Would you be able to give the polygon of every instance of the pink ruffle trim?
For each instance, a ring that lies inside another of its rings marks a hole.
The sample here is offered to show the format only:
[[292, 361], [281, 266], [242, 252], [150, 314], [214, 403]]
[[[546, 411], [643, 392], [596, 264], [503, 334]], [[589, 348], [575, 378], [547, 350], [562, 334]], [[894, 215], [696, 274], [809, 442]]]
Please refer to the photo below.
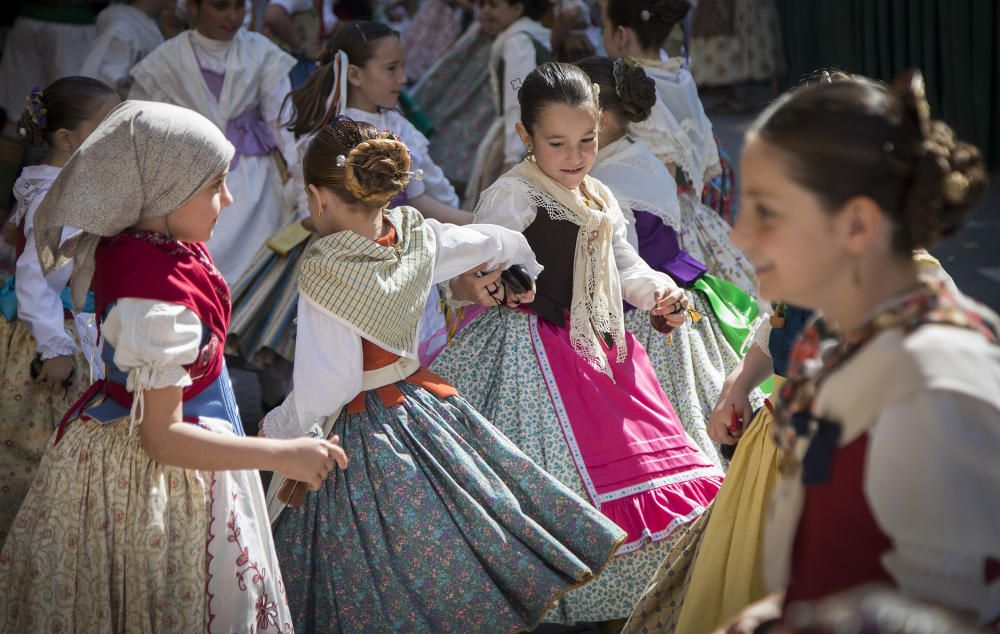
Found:
[[663, 485], [659, 487], [607, 502], [601, 505], [601, 512], [627, 532], [628, 537], [624, 545], [619, 549], [618, 554], [633, 552], [648, 542], [661, 540], [668, 537], [679, 527], [699, 517], [715, 497], [723, 482], [723, 476], [704, 476], [681, 482]]

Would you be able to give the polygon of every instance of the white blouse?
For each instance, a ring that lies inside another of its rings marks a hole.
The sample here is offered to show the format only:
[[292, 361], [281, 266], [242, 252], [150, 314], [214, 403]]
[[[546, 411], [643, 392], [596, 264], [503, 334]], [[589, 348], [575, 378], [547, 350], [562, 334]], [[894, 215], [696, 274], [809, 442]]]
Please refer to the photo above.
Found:
[[131, 392], [175, 386], [183, 388], [192, 384], [188, 371], [183, 366], [194, 362], [197, 358], [202, 339], [202, 323], [192, 310], [180, 305], [156, 300], [129, 298], [122, 298], [111, 308], [102, 324], [102, 335], [114, 348], [114, 363], [121, 370], [128, 373], [127, 389]]
[[[676, 285], [666, 274], [653, 270], [640, 256], [634, 247], [629, 243], [627, 222], [619, 215], [613, 225], [612, 248], [620, 279], [623, 299], [641, 310], [651, 310], [655, 304], [655, 292], [673, 289]], [[483, 193], [476, 208], [474, 220], [479, 223], [495, 224], [521, 233], [534, 221], [537, 211], [528, 192], [524, 188], [494, 187]]]
[[[361, 391], [363, 374], [362, 335], [304, 295], [300, 295], [298, 302], [297, 335], [293, 375], [294, 389], [281, 405], [267, 414], [260, 425], [267, 437], [296, 437], [307, 433], [314, 425], [334, 416]], [[432, 284], [448, 280], [486, 261], [489, 270], [497, 267], [506, 268], [515, 263], [523, 265], [535, 276], [540, 270], [529, 247], [523, 236], [493, 225], [467, 225], [461, 227], [425, 219], [436, 238], [436, 258]]]
[[83, 63], [80, 74], [98, 79], [116, 88], [119, 81], [127, 80], [130, 68], [163, 42], [164, 38], [155, 19], [130, 4], [108, 6], [97, 17], [98, 36], [92, 45]]
[[[15, 264], [15, 289], [18, 307], [18, 318], [27, 325], [36, 342], [36, 351], [45, 360], [59, 356], [73, 356], [78, 348], [65, 329], [64, 309], [60, 294], [67, 284], [72, 272], [72, 264], [67, 265], [45, 276], [38, 258], [33, 228], [35, 213], [62, 168], [45, 165], [26, 167], [14, 185], [14, 192], [18, 205], [13, 222], [18, 223], [23, 219], [26, 242], [25, 249]], [[74, 229], [64, 228], [62, 236], [63, 241], [73, 234]]]
[[380, 130], [388, 130], [397, 135], [407, 146], [412, 156], [411, 170], [422, 169], [424, 173], [423, 181], [411, 179], [406, 189], [407, 195], [411, 200], [425, 194], [441, 203], [459, 209], [459, 199], [454, 189], [441, 168], [434, 163], [429, 153], [429, 140], [409, 122], [402, 114], [395, 110], [383, 110], [378, 113], [369, 113], [356, 108], [346, 108], [342, 114], [354, 120], [370, 123]]
[[[491, 45], [490, 72], [494, 74], [500, 60], [503, 60], [503, 77], [495, 77], [502, 95], [503, 110], [499, 114], [503, 127], [503, 154], [504, 164], [513, 164], [519, 162], [525, 154], [524, 145], [517, 133], [515, 126], [522, 119], [517, 95], [520, 85], [531, 71], [535, 69], [538, 64], [535, 44], [532, 40], [549, 49], [551, 42], [551, 32], [539, 23], [526, 17], [521, 17], [502, 32]], [[494, 95], [499, 105], [500, 95]]]

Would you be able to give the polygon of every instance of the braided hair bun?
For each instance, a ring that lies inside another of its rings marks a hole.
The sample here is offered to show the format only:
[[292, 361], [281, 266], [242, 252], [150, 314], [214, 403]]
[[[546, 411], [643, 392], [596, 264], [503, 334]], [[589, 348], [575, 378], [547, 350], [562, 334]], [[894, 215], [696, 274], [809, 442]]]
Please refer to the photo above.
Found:
[[764, 111], [750, 129], [747, 136], [758, 137], [785, 154], [792, 178], [813, 193], [832, 214], [855, 196], [867, 196], [878, 204], [893, 226], [893, 250], [909, 255], [914, 249], [932, 247], [943, 238], [955, 233], [987, 190], [987, 172], [980, 150], [957, 139], [952, 129], [942, 121], [932, 119], [920, 71], [906, 71], [888, 88], [874, 81], [840, 73], [823, 82], [802, 86], [786, 94]]
[[575, 62], [600, 89], [599, 104], [602, 110], [614, 114], [622, 124], [629, 122], [640, 122], [648, 118], [657, 100], [655, 81], [646, 75], [642, 67], [632, 58], [622, 58], [617, 60], [594, 56]]
[[905, 241], [916, 247], [929, 247], [958, 230], [975, 205], [985, 194], [988, 178], [983, 156], [977, 148], [957, 139], [952, 129], [942, 121], [931, 118], [922, 77], [919, 72], [909, 71], [895, 81], [889, 91], [899, 100], [902, 111], [903, 126], [910, 132], [911, 147], [901, 149], [912, 156], [913, 172], [897, 218]]
[[640, 122], [648, 118], [657, 100], [655, 81], [647, 76], [643, 68], [633, 61], [627, 58], [622, 58], [614, 62], [613, 72], [616, 91], [626, 118], [631, 122]]
[[302, 160], [304, 183], [329, 189], [348, 204], [359, 204], [374, 208], [383, 207], [407, 186], [411, 161], [407, 147], [389, 132], [379, 130], [367, 122], [353, 120], [345, 116], [339, 116], [318, 131], [309, 144]]
[[409, 172], [411, 161], [407, 146], [394, 138], [380, 138], [363, 142], [352, 149], [346, 158], [344, 183], [348, 191], [360, 202], [368, 205], [382, 207], [405, 188], [409, 180]]

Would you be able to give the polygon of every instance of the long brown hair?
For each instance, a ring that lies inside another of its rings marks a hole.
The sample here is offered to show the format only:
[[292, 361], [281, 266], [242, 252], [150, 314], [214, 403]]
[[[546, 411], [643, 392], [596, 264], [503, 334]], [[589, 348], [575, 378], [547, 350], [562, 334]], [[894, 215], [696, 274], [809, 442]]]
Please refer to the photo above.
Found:
[[398, 32], [380, 22], [358, 21], [339, 25], [332, 37], [328, 39], [324, 50], [317, 61], [319, 66], [300, 87], [290, 92], [283, 102], [282, 111], [291, 103], [289, 118], [282, 123], [298, 137], [314, 132], [322, 126], [327, 115], [326, 101], [334, 87], [335, 74], [334, 57], [339, 50], [345, 52], [351, 65], [363, 67], [373, 58], [376, 41], [386, 37], [400, 37]]

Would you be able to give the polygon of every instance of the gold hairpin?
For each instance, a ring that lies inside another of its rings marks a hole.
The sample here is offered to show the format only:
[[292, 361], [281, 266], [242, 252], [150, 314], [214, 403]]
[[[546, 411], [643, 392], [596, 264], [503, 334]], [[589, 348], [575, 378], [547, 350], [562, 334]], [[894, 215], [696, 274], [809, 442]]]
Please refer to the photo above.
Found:
[[[422, 181], [425, 175], [424, 170], [419, 168], [413, 171], [398, 172], [401, 174], [407, 174], [412, 179], [418, 181]], [[343, 155], [338, 155], [336, 158], [336, 166], [341, 168], [348, 165], [347, 157]], [[349, 163], [353, 167], [361, 167], [354, 163]]]

